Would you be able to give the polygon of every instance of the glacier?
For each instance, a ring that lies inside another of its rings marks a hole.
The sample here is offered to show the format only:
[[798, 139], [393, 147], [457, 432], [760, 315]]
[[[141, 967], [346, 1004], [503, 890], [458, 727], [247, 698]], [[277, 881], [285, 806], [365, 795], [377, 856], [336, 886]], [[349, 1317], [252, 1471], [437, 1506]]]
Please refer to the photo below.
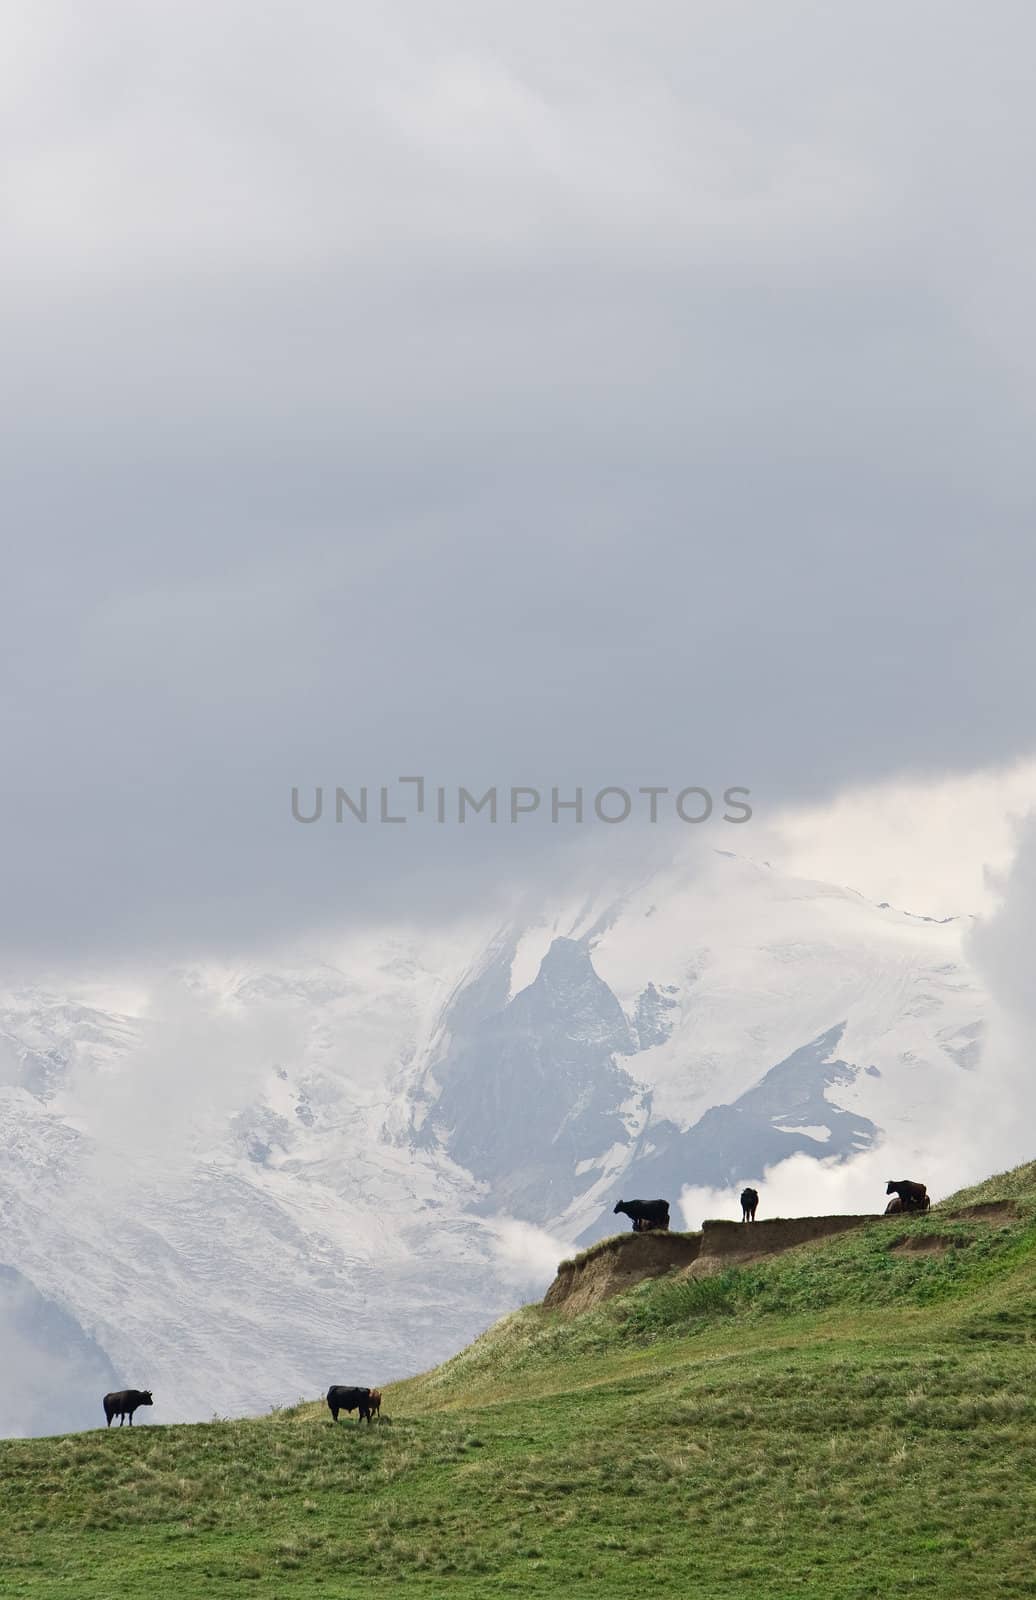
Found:
[[937, 921], [720, 851], [606, 892], [524, 910], [504, 926], [474, 916], [443, 929], [393, 927], [310, 945], [267, 960], [140, 972], [121, 1010], [98, 978], [0, 992], [0, 1353], [17, 1352], [18, 1383], [0, 1386], [0, 1432], [50, 1432], [90, 1420], [79, 1398], [88, 1385], [152, 1387], [155, 1422], [255, 1412], [343, 1382], [381, 1383], [435, 1363], [546, 1282], [553, 1253], [615, 1230], [611, 1207], [619, 1194], [665, 1194], [676, 1207], [682, 1187], [734, 1192], [791, 1154], [842, 1163], [920, 1129], [927, 1109], [980, 1082], [987, 998], [966, 957], [967, 916]]

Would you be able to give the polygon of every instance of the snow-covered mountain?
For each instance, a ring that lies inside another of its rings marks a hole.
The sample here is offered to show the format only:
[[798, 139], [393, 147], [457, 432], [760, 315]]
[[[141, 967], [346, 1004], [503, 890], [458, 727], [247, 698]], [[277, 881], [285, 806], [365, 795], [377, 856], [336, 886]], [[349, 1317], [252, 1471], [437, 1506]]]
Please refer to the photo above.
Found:
[[379, 1381], [435, 1362], [548, 1277], [552, 1248], [529, 1224], [568, 1244], [611, 1231], [618, 1194], [666, 1194], [675, 1206], [682, 1187], [733, 1188], [794, 1152], [843, 1159], [906, 1130], [980, 1066], [985, 997], [962, 956], [963, 920], [939, 922], [719, 853], [589, 904], [553, 906], [502, 930], [473, 921], [435, 936], [406, 929], [260, 967], [192, 969], [149, 978], [126, 1012], [108, 1008], [96, 994], [37, 990], [0, 994], [0, 1291], [0, 1351], [19, 1350], [18, 1394], [0, 1382], [0, 1431], [68, 1426], [65, 1390], [26, 1373], [26, 1326], [49, 1330], [38, 1346], [46, 1372], [155, 1388], [155, 1421], [254, 1410], [342, 1381]]

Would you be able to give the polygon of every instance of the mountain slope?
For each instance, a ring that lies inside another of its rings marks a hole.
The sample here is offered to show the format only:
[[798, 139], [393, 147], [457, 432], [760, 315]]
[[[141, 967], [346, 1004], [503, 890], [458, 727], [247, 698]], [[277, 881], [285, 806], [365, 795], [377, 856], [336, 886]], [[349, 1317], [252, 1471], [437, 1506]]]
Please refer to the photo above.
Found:
[[[142, 973], [116, 995], [91, 985], [0, 994], [0, 1262], [79, 1330], [76, 1340], [100, 1351], [124, 1384], [154, 1387], [157, 1421], [293, 1400], [345, 1365], [390, 1378], [440, 1358], [549, 1280], [555, 1249], [610, 1232], [617, 1196], [656, 1191], [677, 1205], [684, 1186], [736, 1187], [793, 1153], [844, 1160], [881, 1143], [930, 1178], [946, 1144], [935, 1113], [981, 1094], [985, 995], [966, 964], [963, 921], [943, 923], [871, 903], [843, 888], [790, 878], [762, 864], [711, 853], [598, 897], [540, 907], [503, 928], [478, 920], [439, 932], [394, 928], [262, 963]], [[0, 1396], [0, 1432], [28, 1425]], [[53, 1429], [62, 1419], [59, 1401], [27, 1426]], [[839, 1202], [871, 1210], [870, 1192]]]
[[500, 945], [491, 979], [463, 989], [445, 1009], [433, 1050], [416, 1067], [412, 1086], [422, 1147], [442, 1149], [485, 1182], [484, 1210], [507, 1210], [584, 1243], [609, 1229], [611, 1204], [619, 1194], [666, 1193], [674, 1204], [684, 1186], [739, 1186], [794, 1153], [845, 1159], [889, 1136], [914, 1144], [918, 1116], [960, 1095], [960, 1085], [980, 1067], [985, 998], [962, 953], [966, 921], [940, 922], [870, 903], [848, 890], [787, 878], [758, 863], [719, 856], [687, 875], [661, 874], [604, 905], [575, 905]]
[[983, 1599], [1032, 1592], [1031, 1486], [1036, 1477], [1036, 1410], [1031, 1391], [1036, 1275], [1036, 1162], [902, 1225], [890, 1220], [716, 1279], [659, 1279], [568, 1323], [536, 1306], [514, 1314], [440, 1368], [385, 1394], [386, 1423], [333, 1425], [322, 1403], [297, 1406], [259, 1421], [98, 1432], [64, 1438], [0, 1443], [0, 1469], [6, 1488], [0, 1555], [5, 1592], [51, 1600], [60, 1595], [221, 1595], [240, 1586], [267, 1595], [456, 1595], [628, 1596], [834, 1600], [922, 1591], [936, 1600]]

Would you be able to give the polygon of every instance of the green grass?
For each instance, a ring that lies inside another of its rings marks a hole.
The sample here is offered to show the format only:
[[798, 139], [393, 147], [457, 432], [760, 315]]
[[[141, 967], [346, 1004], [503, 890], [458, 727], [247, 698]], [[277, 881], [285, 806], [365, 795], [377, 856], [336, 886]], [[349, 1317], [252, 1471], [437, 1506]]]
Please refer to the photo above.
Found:
[[[572, 1258], [567, 1258], [559, 1263], [559, 1270], [584, 1265], [595, 1259], [608, 1254], [619, 1254], [631, 1238], [629, 1229], [602, 1239], [589, 1246]], [[664, 1235], [654, 1235], [665, 1239], [682, 1238], [690, 1239], [696, 1235], [681, 1233], [677, 1230], [667, 1230]]]
[[[322, 1403], [302, 1404], [258, 1420], [166, 1428], [144, 1427], [0, 1444], [0, 1595], [78, 1600], [173, 1596], [458, 1596], [662, 1597], [666, 1600], [842, 1600], [909, 1595], [948, 1600], [1036, 1594], [1036, 1403], [1036, 1163], [947, 1201], [925, 1218], [890, 1219], [762, 1263], [695, 1280], [676, 1274], [648, 1282], [571, 1321], [531, 1306], [507, 1318], [441, 1368], [387, 1390], [383, 1425], [332, 1424]], [[1006, 1214], [947, 1221], [950, 1209], [1011, 1199]], [[894, 1248], [921, 1236], [941, 1244], [938, 1253]]]

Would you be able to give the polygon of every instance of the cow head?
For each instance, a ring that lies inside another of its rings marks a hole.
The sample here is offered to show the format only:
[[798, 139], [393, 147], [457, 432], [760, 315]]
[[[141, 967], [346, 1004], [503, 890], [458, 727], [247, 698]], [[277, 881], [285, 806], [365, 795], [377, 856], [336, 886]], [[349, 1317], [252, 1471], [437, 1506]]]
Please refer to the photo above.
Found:
[[625, 1203], [620, 1199], [614, 1207], [613, 1214], [617, 1214], [623, 1211]]
[[889, 1180], [887, 1185], [886, 1194], [891, 1195], [897, 1191], [897, 1181]]
[[152, 1406], [153, 1402], [152, 1391], [143, 1391], [141, 1399], [139, 1403], [145, 1406]]

